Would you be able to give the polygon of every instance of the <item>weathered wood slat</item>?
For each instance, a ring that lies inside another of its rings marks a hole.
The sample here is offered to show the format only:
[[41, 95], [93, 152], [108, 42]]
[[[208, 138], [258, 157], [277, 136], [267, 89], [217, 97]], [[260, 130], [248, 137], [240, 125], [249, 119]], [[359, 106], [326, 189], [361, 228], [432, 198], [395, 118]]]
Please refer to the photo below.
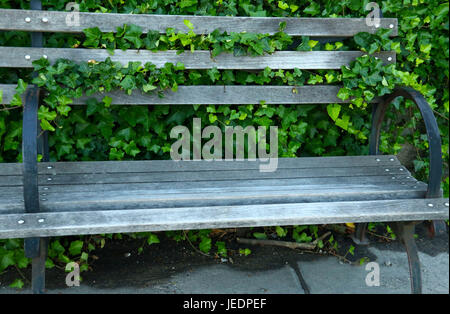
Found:
[[[248, 56], [235, 57], [233, 54], [223, 53], [213, 59], [209, 51], [189, 51], [179, 54], [175, 51], [167, 51], [153, 52], [146, 50], [115, 50], [114, 55], [110, 55], [106, 49], [62, 48], [35, 48], [13, 47], [0, 47], [0, 67], [32, 68], [32, 62], [46, 55], [51, 63], [59, 59], [68, 59], [78, 62], [86, 62], [90, 60], [102, 61], [109, 57], [113, 60], [127, 65], [129, 61], [145, 63], [150, 62], [161, 68], [167, 63], [183, 63], [186, 69], [210, 69], [215, 67], [219, 69], [261, 70], [267, 67], [274, 69], [340, 69], [343, 65], [347, 65], [356, 58], [364, 54], [362, 52], [352, 51], [279, 51], [272, 54], [254, 57]], [[386, 63], [395, 63], [395, 51], [377, 53], [378, 57]], [[25, 59], [28, 55], [31, 59]]]
[[[123, 105], [134, 104], [138, 105], [151, 104], [169, 105], [170, 104], [185, 105], [204, 104], [229, 105], [238, 104], [242, 105], [249, 104], [259, 104], [263, 102], [267, 104], [318, 104], [341, 103], [349, 103], [350, 100], [342, 100], [336, 96], [341, 86], [309, 85], [311, 86], [179, 86], [177, 93], [170, 90], [164, 91], [164, 98], [159, 97], [156, 93], [151, 94], [147, 94], [140, 92], [135, 92], [130, 95], [125, 94], [122, 90], [104, 94], [93, 95], [100, 102], [106, 95], [112, 98], [112, 104]], [[84, 97], [74, 100], [74, 104], [85, 104], [90, 97]], [[377, 103], [381, 100], [375, 97], [371, 103]]]
[[[46, 194], [41, 200], [41, 210], [45, 212], [66, 211], [115, 210], [149, 208], [184, 207], [209, 206], [249, 205], [262, 204], [324, 202], [347, 201], [382, 200], [391, 199], [404, 199], [425, 198], [427, 188], [414, 189], [410, 186], [401, 186], [387, 185], [383, 187], [372, 187], [368, 186], [357, 188], [349, 187], [345, 188], [315, 189], [303, 189], [303, 187], [289, 187], [281, 188], [276, 186], [258, 187], [257, 189], [248, 187], [239, 191], [232, 189], [210, 190], [206, 189], [196, 190], [195, 189], [165, 192], [143, 191], [100, 192]], [[0, 213], [18, 213], [17, 208], [14, 212], [10, 210], [16, 206], [21, 206], [21, 200], [16, 198], [10, 198], [6, 204], [0, 204]]]
[[[41, 188], [39, 191], [42, 197], [51, 201], [53, 197], [56, 200], [61, 201], [66, 197], [69, 201], [72, 197], [89, 198], [103, 198], [115, 197], [123, 194], [147, 197], [150, 196], [172, 194], [192, 194], [215, 193], [242, 192], [242, 191], [259, 192], [267, 191], [271, 192], [276, 191], [316, 192], [341, 190], [346, 192], [369, 191], [379, 191], [388, 189], [399, 190], [410, 190], [425, 191], [427, 187], [425, 183], [412, 180], [407, 180], [403, 181], [397, 180], [387, 180], [379, 182], [375, 181], [368, 184], [353, 183], [337, 184], [328, 183], [320, 184], [308, 182], [305, 184], [294, 184], [294, 182], [286, 180], [280, 180], [278, 183], [274, 180], [251, 180], [251, 186], [246, 179], [245, 184], [239, 184], [233, 185], [229, 180], [227, 185], [223, 184], [224, 181], [217, 181], [206, 184], [203, 181], [191, 186], [184, 184], [171, 184], [163, 183], [149, 188], [149, 184], [132, 184], [131, 186], [122, 184], [116, 186], [94, 185], [89, 185], [88, 189], [73, 189], [68, 186], [63, 190], [59, 188], [62, 186], [49, 187], [46, 189]], [[10, 200], [23, 200], [22, 192], [22, 187], [0, 187], [0, 193], [6, 203]]]
[[[179, 86], [177, 92], [169, 90], [164, 91], [164, 98], [159, 97], [157, 93], [148, 94], [138, 91], [136, 91], [129, 95], [124, 92], [119, 90], [102, 94], [96, 94], [88, 97], [86, 96], [74, 100], [74, 105], [84, 105], [89, 98], [96, 98], [99, 102], [106, 96], [111, 97], [113, 105], [208, 105], [259, 104], [263, 101], [266, 104], [318, 104], [341, 103], [349, 103], [349, 100], [342, 100], [336, 96], [341, 86], [321, 85], [295, 86], [241, 86], [227, 85], [225, 86]], [[3, 90], [3, 104], [9, 104], [14, 96], [16, 85], [6, 84], [0, 84], [0, 90]], [[372, 103], [378, 103], [381, 99], [373, 98]]]
[[[318, 178], [215, 181], [202, 181], [186, 185], [186, 182], [175, 182], [128, 184], [63, 185], [43, 186], [39, 187], [42, 209], [48, 211], [86, 210], [135, 208], [168, 206], [168, 202], [174, 206], [190, 206], [221, 205], [238, 204], [243, 202], [260, 203], [274, 203], [277, 197], [282, 204], [289, 201], [308, 202], [321, 201], [415, 198], [424, 197], [428, 186], [424, 183], [416, 181], [413, 177], [397, 177], [393, 180], [391, 176], [370, 176], [362, 177]], [[0, 194], [2, 198], [0, 205], [0, 213], [19, 213], [24, 212], [22, 186], [14, 187], [0, 187]], [[236, 193], [243, 194], [237, 198]]]
[[[194, 33], [199, 34], [207, 34], [217, 29], [223, 31], [234, 32], [275, 33], [279, 31], [280, 22], [286, 22], [285, 32], [290, 35], [299, 36], [297, 35], [324, 37], [350, 37], [360, 32], [375, 33], [378, 29], [373, 26], [368, 26], [364, 18], [307, 18], [245, 17], [203, 16], [157, 15], [136, 14], [96, 13], [79, 12], [79, 25], [70, 22], [73, 12], [40, 11], [0, 9], [0, 30], [18, 30], [25, 31], [81, 33], [83, 29], [97, 27], [103, 32], [117, 32], [117, 27], [121, 27], [125, 24], [134, 24], [140, 26], [144, 32], [155, 30], [165, 34], [167, 28], [174, 28], [181, 31], [189, 31], [183, 21], [188, 20], [194, 25]], [[392, 36], [396, 36], [398, 31], [398, 21], [394, 18], [381, 18], [380, 23], [381, 28], [392, 29]], [[26, 17], [30, 18], [30, 22], [26, 22]], [[45, 24], [43, 18], [49, 19]]]
[[[18, 85], [10, 84], [0, 84], [0, 90], [2, 94], [2, 100], [1, 104], [10, 104], [15, 93], [16, 93], [15, 89], [17, 86]], [[21, 99], [24, 100], [24, 98]], [[0, 173], [1, 175], [1, 170]]]
[[[161, 160], [148, 160], [146, 161], [99, 161], [77, 162], [51, 162], [38, 164], [38, 170], [40, 174], [45, 174], [54, 175], [84, 173], [82, 174], [105, 173], [136, 173], [159, 172], [195, 171], [228, 170], [242, 170], [259, 169], [261, 161], [239, 160], [217, 160], [213, 161], [197, 160], [183, 161]], [[381, 156], [345, 156], [323, 157], [283, 158], [278, 159], [277, 169], [289, 169], [316, 168], [331, 167], [335, 168], [344, 167], [388, 167], [401, 166], [396, 156], [388, 155]], [[0, 175], [22, 175], [22, 163], [0, 163]]]
[[[208, 171], [159, 172], [143, 173], [112, 173], [78, 174], [52, 175], [39, 175], [38, 178], [39, 185], [57, 185], [62, 184], [66, 185], [81, 184], [127, 183], [162, 182], [191, 182], [204, 181], [227, 180], [269, 179], [274, 178], [280, 179], [297, 178], [339, 177], [366, 176], [377, 176], [389, 173], [390, 175], [409, 174], [409, 172], [403, 168], [395, 167], [390, 169], [382, 167], [368, 167], [328, 168], [325, 167], [321, 168], [287, 169], [278, 169], [273, 172], [261, 172], [258, 170], [234, 170], [220, 171], [216, 170]], [[22, 176], [0, 176], [0, 186], [6, 186], [21, 185], [23, 180]]]
[[[392, 176], [385, 175], [383, 176], [368, 176], [324, 178], [305, 178], [283, 179], [242, 180], [202, 181], [198, 181], [191, 185], [191, 187], [199, 190], [207, 188], [209, 189], [213, 188], [219, 191], [232, 187], [239, 188], [243, 188], [265, 186], [274, 186], [301, 187], [304, 189], [314, 189], [319, 190], [324, 189], [339, 188], [344, 189], [350, 186], [353, 187], [393, 185], [401, 186], [405, 185], [415, 188], [421, 188], [427, 184], [418, 181], [411, 176], [399, 175]], [[122, 191], [126, 190], [131, 192], [138, 191], [156, 191], [181, 190], [186, 189], [186, 182], [159, 182], [157, 183], [126, 183], [128, 184], [117, 183], [70, 185], [40, 185], [39, 190], [42, 196], [48, 195], [52, 193], [59, 194], [63, 193], [96, 192]], [[0, 195], [7, 197], [17, 197], [19, 200], [23, 198], [23, 192], [21, 184], [14, 186], [6, 186], [0, 187]]]
[[[326, 224], [352, 222], [409, 221], [449, 219], [449, 207], [444, 205], [447, 199], [410, 199], [408, 200], [390, 200], [347, 202], [335, 202], [252, 205], [147, 209], [107, 211], [43, 213], [35, 214], [16, 214], [0, 215], [0, 238], [11, 238], [41, 236], [45, 237], [90, 234], [159, 231], [216, 228], [230, 228], [287, 225]], [[427, 204], [433, 204], [432, 208]]]

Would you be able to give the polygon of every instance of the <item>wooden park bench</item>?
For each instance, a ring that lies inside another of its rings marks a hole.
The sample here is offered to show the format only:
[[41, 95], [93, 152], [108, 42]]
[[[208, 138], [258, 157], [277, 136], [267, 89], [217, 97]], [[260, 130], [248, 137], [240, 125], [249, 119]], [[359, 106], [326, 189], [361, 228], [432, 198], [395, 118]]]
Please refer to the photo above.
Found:
[[[417, 222], [448, 219], [448, 200], [442, 198], [440, 187], [442, 172], [441, 142], [438, 127], [432, 111], [422, 95], [411, 89], [401, 89], [373, 104], [373, 127], [370, 139], [370, 156], [299, 158], [279, 158], [277, 171], [260, 173], [258, 161], [241, 160], [212, 162], [203, 160], [182, 161], [162, 160], [147, 161], [49, 162], [47, 140], [39, 128], [37, 113], [41, 91], [36, 86], [29, 86], [24, 96], [23, 129], [23, 163], [0, 163], [0, 238], [25, 238], [26, 256], [32, 258], [32, 290], [36, 293], [44, 292], [45, 262], [49, 237], [74, 235], [199, 229], [324, 224], [357, 222], [357, 241], [363, 242], [367, 222], [390, 222], [407, 250], [413, 293], [421, 293], [421, 279], [417, 248], [414, 242], [414, 227]], [[351, 37], [360, 32], [375, 32], [377, 28], [367, 26], [364, 18], [274, 18], [177, 16], [79, 13], [79, 26], [66, 26], [67, 12], [41, 11], [39, 1], [32, 1], [32, 10], [0, 9], [0, 31], [30, 31], [32, 38], [32, 47], [0, 47], [0, 67], [32, 68], [32, 62], [44, 56], [51, 62], [64, 58], [80, 62], [110, 58], [125, 64], [131, 61], [151, 62], [159, 67], [168, 62], [182, 62], [187, 69], [207, 69], [262, 70], [268, 67], [275, 69], [339, 69], [363, 54], [357, 51], [283, 51], [257, 57], [222, 54], [212, 59], [208, 50], [178, 54], [174, 51], [152, 52], [145, 50], [118, 50], [111, 56], [105, 49], [84, 49], [42, 48], [42, 32], [81, 33], [85, 28], [97, 27], [106, 33], [126, 24], [140, 25], [143, 30], [157, 30], [164, 33], [168, 27], [187, 31], [183, 21], [188, 18], [196, 27], [196, 33], [209, 33], [217, 29], [236, 32], [276, 33], [281, 22], [286, 22], [285, 32], [291, 35], [326, 39]], [[114, 104], [131, 105], [211, 104], [220, 105], [265, 103], [270, 105], [283, 104], [299, 105], [308, 104], [347, 103], [336, 97], [339, 86], [316, 86], [297, 86], [298, 93], [292, 93], [292, 86], [180, 86], [177, 92], [167, 91], [164, 97], [139, 93], [128, 95], [120, 91], [110, 93]], [[426, 126], [430, 152], [430, 176], [427, 184], [416, 180], [395, 156], [380, 155], [378, 149], [381, 124], [390, 103], [399, 95], [410, 99], [418, 106]], [[12, 100], [15, 85], [0, 85], [4, 104]], [[392, 35], [397, 35], [397, 19], [382, 18], [380, 27], [392, 29]], [[382, 52], [377, 56], [387, 63], [396, 62], [395, 52]], [[82, 105], [86, 98], [75, 99], [74, 105]], [[37, 162], [37, 153], [44, 155], [43, 162]], [[101, 99], [106, 95], [96, 95]]]

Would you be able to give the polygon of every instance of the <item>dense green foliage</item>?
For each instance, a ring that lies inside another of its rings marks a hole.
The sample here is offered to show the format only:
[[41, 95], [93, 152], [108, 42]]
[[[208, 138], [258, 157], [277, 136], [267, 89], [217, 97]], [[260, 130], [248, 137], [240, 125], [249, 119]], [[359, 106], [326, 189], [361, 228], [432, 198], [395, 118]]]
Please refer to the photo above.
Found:
[[[91, 160], [168, 159], [172, 141], [169, 137], [171, 127], [181, 124], [189, 127], [194, 117], [201, 117], [203, 125], [279, 126], [279, 157], [346, 155], [367, 154], [371, 110], [367, 110], [367, 103], [375, 97], [387, 94], [397, 85], [413, 86], [424, 94], [436, 113], [443, 141], [444, 168], [448, 171], [448, 123], [449, 109], [448, 76], [448, 1], [390, 0], [379, 2], [385, 17], [399, 18], [399, 37], [389, 38], [387, 31], [380, 31], [375, 35], [363, 33], [343, 42], [321, 44], [309, 38], [292, 38], [283, 33], [283, 24], [276, 35], [215, 32], [208, 36], [195, 35], [195, 26], [186, 20], [186, 25], [192, 30], [187, 33], [170, 30], [164, 35], [153, 32], [144, 35], [137, 25], [125, 25], [116, 33], [102, 33], [97, 29], [88, 29], [81, 35], [45, 34], [45, 47], [80, 47], [113, 49], [186, 50], [212, 50], [212, 56], [224, 51], [240, 55], [259, 55], [289, 48], [300, 50], [348, 50], [361, 49], [369, 54], [382, 50], [397, 50], [397, 65], [386, 66], [370, 55], [359, 58], [349, 66], [337, 71], [289, 71], [266, 69], [262, 71], [221, 71], [214, 69], [203, 71], [185, 70], [182, 64], [168, 64], [160, 70], [151, 64], [131, 63], [125, 67], [110, 61], [77, 64], [63, 59], [50, 66], [44, 58], [34, 63], [38, 75], [33, 81], [29, 70], [0, 69], [0, 83], [17, 83], [19, 95], [31, 81], [48, 91], [39, 113], [44, 129], [50, 130], [51, 160]], [[342, 99], [353, 98], [351, 105], [332, 104], [323, 106], [270, 106], [263, 103], [243, 106], [110, 106], [110, 99], [106, 98], [101, 102], [91, 100], [85, 107], [71, 107], [70, 102], [84, 92], [89, 95], [99, 91], [122, 89], [127, 92], [137, 89], [150, 93], [169, 88], [176, 91], [178, 85], [202, 85], [292, 85], [295, 93], [295, 86], [321, 84], [344, 84], [339, 94]], [[323, 17], [359, 17], [368, 15], [364, 8], [369, 1], [306, 1], [301, 4], [297, 1], [251, 0], [190, 0], [102, 1], [86, 0], [79, 2], [81, 11], [137, 13], [259, 16]], [[403, 144], [408, 143], [417, 148], [413, 169], [419, 179], [426, 179], [428, 168], [426, 134], [419, 113], [411, 103], [398, 99], [393, 107], [381, 138], [381, 152], [394, 154], [400, 151]], [[14, 103], [0, 110], [0, 162], [13, 162], [21, 159], [21, 100], [17, 95]], [[54, 266], [53, 261], [66, 262], [71, 259], [87, 263], [89, 251], [104, 245], [104, 237], [91, 237], [85, 241], [54, 240], [50, 247], [49, 267]], [[26, 267], [29, 261], [24, 258], [21, 242], [17, 240], [0, 241], [0, 273], [9, 266]], [[207, 231], [168, 234], [171, 238], [179, 240], [186, 238], [197, 243], [202, 251], [207, 252], [213, 247]], [[0, 32], [0, 46], [30, 46], [29, 35], [21, 32]], [[317, 231], [294, 228], [291, 235], [298, 241], [310, 241], [317, 236]], [[0, 0], [0, 8], [28, 8], [28, 1]], [[43, 1], [45, 9], [63, 10], [68, 0]], [[153, 234], [132, 235], [146, 239], [148, 244], [157, 243], [157, 237]], [[220, 242], [215, 245], [221, 257], [226, 250]], [[277, 227], [278, 236], [285, 236], [283, 228]], [[448, 194], [448, 174], [443, 188]]]

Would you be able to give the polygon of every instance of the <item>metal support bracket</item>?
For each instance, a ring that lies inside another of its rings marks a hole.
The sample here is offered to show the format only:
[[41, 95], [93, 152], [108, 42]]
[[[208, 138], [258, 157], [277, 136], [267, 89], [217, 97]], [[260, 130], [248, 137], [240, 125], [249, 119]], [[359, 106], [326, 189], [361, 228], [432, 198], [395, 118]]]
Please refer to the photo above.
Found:
[[412, 294], [422, 294], [422, 284], [420, 262], [417, 247], [414, 238], [415, 228], [416, 222], [396, 222], [392, 224], [394, 232], [398, 237], [401, 242], [404, 246], [406, 250], [409, 266], [411, 289]]
[[[40, 136], [38, 135], [42, 133], [39, 125], [38, 116], [39, 97], [40, 93], [39, 88], [32, 86], [26, 91], [23, 118], [23, 178], [25, 211], [28, 213], [36, 213], [40, 211], [38, 184], [37, 158], [38, 153], [42, 155], [44, 161], [48, 161], [48, 140], [46, 132]], [[48, 238], [43, 238], [36, 237], [32, 238], [28, 238], [24, 240], [25, 256], [32, 259], [32, 292], [36, 294], [44, 293], [45, 287], [45, 262], [47, 257], [48, 245]], [[35, 32], [31, 34], [32, 47], [42, 47], [43, 43], [43, 33]], [[42, 5], [40, 0], [31, 0], [30, 4], [31, 10], [42, 10]], [[33, 77], [37, 75], [37, 73], [33, 73]]]

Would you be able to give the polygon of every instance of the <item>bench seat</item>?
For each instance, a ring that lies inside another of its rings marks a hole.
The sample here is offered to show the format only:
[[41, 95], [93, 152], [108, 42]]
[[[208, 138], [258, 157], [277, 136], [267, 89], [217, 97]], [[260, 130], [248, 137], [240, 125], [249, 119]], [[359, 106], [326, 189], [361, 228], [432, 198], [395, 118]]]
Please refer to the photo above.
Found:
[[259, 172], [260, 161], [182, 161], [60, 162], [39, 164], [39, 186], [41, 213], [25, 213], [22, 190], [22, 164], [0, 164], [0, 192], [2, 199], [0, 210], [1, 237], [57, 236], [82, 234], [212, 228], [234, 228], [238, 227], [388, 221], [404, 221], [430, 219], [443, 219], [449, 215], [444, 199], [426, 199], [427, 184], [415, 180], [395, 156], [354, 156], [350, 157], [279, 158], [277, 171], [271, 172]]

